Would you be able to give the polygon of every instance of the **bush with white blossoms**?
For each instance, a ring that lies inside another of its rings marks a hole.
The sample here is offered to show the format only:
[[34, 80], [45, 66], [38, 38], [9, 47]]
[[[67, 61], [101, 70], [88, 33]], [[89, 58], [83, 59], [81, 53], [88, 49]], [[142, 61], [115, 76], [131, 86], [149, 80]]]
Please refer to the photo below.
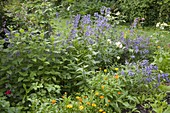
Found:
[[160, 22], [156, 24], [156, 27], [161, 29], [170, 28], [170, 25], [169, 25], [166, 23], [165, 22], [161, 23]]

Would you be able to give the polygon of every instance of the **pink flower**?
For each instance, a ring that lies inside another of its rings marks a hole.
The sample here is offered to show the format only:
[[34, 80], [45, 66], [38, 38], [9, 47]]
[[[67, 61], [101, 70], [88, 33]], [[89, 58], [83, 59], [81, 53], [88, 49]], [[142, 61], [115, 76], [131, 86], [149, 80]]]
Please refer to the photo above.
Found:
[[11, 94], [11, 90], [8, 90], [4, 93], [7, 95]]
[[146, 18], [141, 18], [142, 21], [146, 20], [144, 19]]

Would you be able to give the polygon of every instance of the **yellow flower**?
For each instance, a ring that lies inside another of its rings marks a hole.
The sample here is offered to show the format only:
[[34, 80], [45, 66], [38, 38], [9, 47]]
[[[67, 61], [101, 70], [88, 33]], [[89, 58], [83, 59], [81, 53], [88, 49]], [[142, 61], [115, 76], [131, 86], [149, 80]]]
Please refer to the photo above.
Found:
[[103, 109], [99, 109], [99, 112], [103, 112]]
[[102, 84], [101, 88], [104, 89], [104, 86]]
[[104, 69], [104, 72], [107, 73], [107, 69]]
[[124, 38], [126, 38], [126, 34], [124, 34]]
[[101, 113], [107, 113], [105, 111]]
[[80, 97], [78, 96], [76, 96], [76, 99], [80, 99]]
[[113, 69], [117, 71], [120, 69], [118, 68]]
[[161, 46], [157, 46], [158, 50], [160, 47]]
[[90, 105], [90, 102], [85, 103], [88, 105]]
[[83, 110], [85, 108], [83, 106], [79, 106], [79, 110]]
[[104, 77], [104, 80], [108, 80], [108, 78], [106, 77]]
[[91, 106], [96, 107], [96, 104], [94, 103], [91, 104], [93, 105]]
[[51, 103], [54, 104], [56, 103], [56, 100], [52, 100]]
[[105, 106], [108, 106], [108, 104], [105, 104]]
[[95, 92], [95, 95], [98, 96], [99, 94], [99, 92]]
[[101, 99], [105, 98], [103, 97], [105, 96], [100, 96]]
[[84, 96], [84, 98], [88, 98], [88, 96]]
[[68, 108], [69, 108], [69, 109], [73, 107], [73, 105], [69, 104], [65, 107]]

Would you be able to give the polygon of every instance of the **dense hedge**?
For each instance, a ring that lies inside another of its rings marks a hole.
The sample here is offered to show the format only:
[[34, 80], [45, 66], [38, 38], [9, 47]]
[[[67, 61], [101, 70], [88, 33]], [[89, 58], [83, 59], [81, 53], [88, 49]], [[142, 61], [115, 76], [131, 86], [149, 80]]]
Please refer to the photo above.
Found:
[[168, 0], [118, 0], [119, 4], [118, 6], [120, 10], [124, 13], [125, 16], [126, 14], [126, 20], [131, 22], [132, 21], [133, 21], [135, 17], [140, 17], [145, 18], [145, 24], [150, 25], [156, 25], [154, 24], [160, 21], [163, 22], [169, 22], [170, 20], [170, 1]]

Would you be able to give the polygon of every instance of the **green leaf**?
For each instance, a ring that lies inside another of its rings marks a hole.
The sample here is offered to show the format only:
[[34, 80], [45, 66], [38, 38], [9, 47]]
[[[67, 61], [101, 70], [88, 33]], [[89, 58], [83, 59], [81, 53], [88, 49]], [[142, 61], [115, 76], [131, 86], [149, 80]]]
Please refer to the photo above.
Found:
[[165, 108], [165, 111], [162, 113], [169, 113], [170, 111], [170, 106], [169, 104], [166, 110]]
[[48, 65], [51, 63], [49, 62], [43, 62]]
[[36, 72], [32, 71], [30, 75], [30, 77], [32, 77], [36, 76]]
[[24, 29], [21, 28], [19, 31], [21, 32], [19, 33], [24, 33]]
[[163, 58], [161, 56], [159, 59], [160, 64], [163, 60]]
[[27, 72], [19, 72], [19, 74], [23, 76], [27, 76], [28, 75]]
[[11, 75], [12, 73], [12, 71], [10, 70], [6, 72]]
[[18, 82], [22, 81], [24, 78], [23, 77], [19, 77], [18, 80]]
[[127, 102], [123, 102], [123, 105], [127, 108], [131, 108], [130, 104]]
[[45, 68], [43, 66], [39, 66], [38, 69], [39, 70]]
[[37, 59], [31, 59], [35, 62], [37, 62]]

